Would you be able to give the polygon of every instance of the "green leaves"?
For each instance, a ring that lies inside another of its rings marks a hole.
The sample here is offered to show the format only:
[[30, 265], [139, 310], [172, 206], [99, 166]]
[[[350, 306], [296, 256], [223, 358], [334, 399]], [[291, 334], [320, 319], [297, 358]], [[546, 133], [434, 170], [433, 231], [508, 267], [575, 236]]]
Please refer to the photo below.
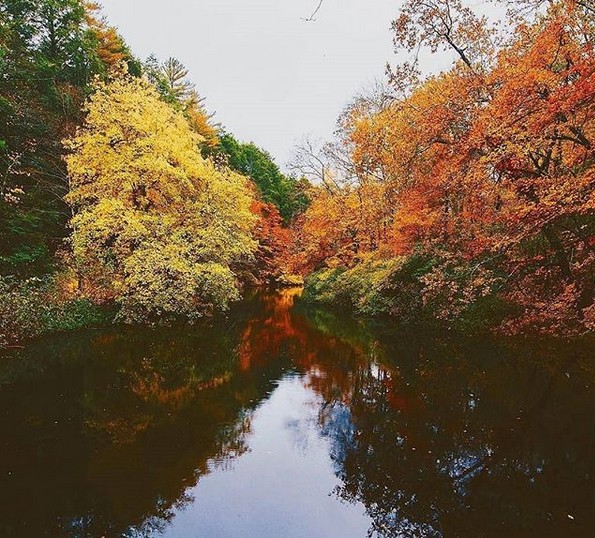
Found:
[[283, 175], [269, 154], [252, 143], [246, 144], [240, 143], [230, 134], [221, 135], [220, 149], [227, 157], [229, 166], [235, 170], [251, 178], [258, 188], [263, 200], [268, 203], [274, 204], [278, 209], [285, 222], [289, 222], [307, 206], [307, 198], [300, 188], [300, 184], [296, 181]]
[[107, 62], [126, 57], [126, 48], [119, 36], [93, 19], [94, 6], [82, 0], [0, 0], [0, 131], [0, 259], [0, 274], [14, 274], [23, 277], [40, 274], [51, 269], [53, 255], [65, 236], [69, 210], [63, 199], [68, 187], [61, 140], [71, 135], [82, 118], [81, 107], [90, 90], [88, 85], [95, 75], [105, 75], [108, 69]]

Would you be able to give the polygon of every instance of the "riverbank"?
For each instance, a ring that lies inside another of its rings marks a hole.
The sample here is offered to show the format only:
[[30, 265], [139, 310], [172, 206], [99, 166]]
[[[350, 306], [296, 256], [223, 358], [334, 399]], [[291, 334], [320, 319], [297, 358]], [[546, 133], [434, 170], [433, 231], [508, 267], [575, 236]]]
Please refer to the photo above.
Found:
[[[385, 320], [403, 325], [443, 327], [467, 334], [484, 333], [508, 329], [506, 322], [518, 314], [518, 309], [496, 293], [483, 293], [472, 296], [462, 294], [452, 285], [447, 293], [438, 293], [435, 287], [430, 286], [427, 277], [436, 261], [428, 257], [415, 256], [387, 260], [367, 259], [352, 268], [326, 268], [310, 274], [305, 280], [293, 275], [283, 275], [274, 282], [266, 285], [243, 285], [242, 297], [253, 295], [254, 290], [303, 287], [301, 302], [350, 312], [353, 318]], [[102, 327], [121, 321], [118, 305], [111, 301], [98, 301], [78, 291], [72, 278], [57, 273], [43, 278], [35, 278], [24, 281], [0, 279], [0, 350], [23, 345], [35, 338], [54, 333], [68, 332], [91, 327]], [[163, 325], [181, 320], [158, 316], [139, 325]], [[561, 337], [574, 336], [582, 333], [574, 326], [573, 330], [548, 334]], [[186, 324], [213, 315], [205, 312], [194, 320], [185, 318]], [[525, 331], [530, 334], [539, 331]]]
[[372, 257], [364, 258], [351, 268], [341, 267], [319, 269], [306, 278], [303, 297], [304, 301], [333, 308], [348, 309], [354, 316], [366, 318], [387, 318], [400, 323], [437, 325], [467, 333], [478, 333], [495, 331], [508, 333], [545, 334], [556, 337], [573, 337], [590, 332], [588, 325], [570, 316], [557, 321], [548, 319], [548, 310], [544, 307], [540, 318], [528, 316], [521, 305], [515, 303], [502, 289], [505, 276], [489, 279], [478, 277], [477, 267], [461, 264], [450, 267], [442, 261], [429, 255], [417, 254], [412, 256], [383, 259]]
[[34, 338], [49, 334], [112, 323], [115, 318], [115, 312], [113, 308], [106, 305], [101, 306], [84, 297], [66, 293], [58, 284], [55, 277], [29, 279], [25, 281], [12, 281], [0, 278], [0, 350], [21, 345]]
[[[72, 281], [66, 283], [63, 275], [57, 273], [43, 278], [36, 278], [20, 281], [0, 278], [0, 351], [16, 347], [21, 347], [36, 338], [62, 332], [69, 332], [92, 327], [104, 327], [123, 321], [119, 315], [119, 306], [112, 301], [97, 302], [76, 290]], [[244, 286], [242, 295], [243, 299], [263, 289], [295, 288], [303, 286], [303, 279], [294, 275], [281, 275], [276, 281], [265, 285]], [[143, 323], [136, 322], [132, 325], [166, 325], [178, 320], [164, 317]], [[186, 324], [216, 313], [205, 311], [194, 319], [185, 319]]]

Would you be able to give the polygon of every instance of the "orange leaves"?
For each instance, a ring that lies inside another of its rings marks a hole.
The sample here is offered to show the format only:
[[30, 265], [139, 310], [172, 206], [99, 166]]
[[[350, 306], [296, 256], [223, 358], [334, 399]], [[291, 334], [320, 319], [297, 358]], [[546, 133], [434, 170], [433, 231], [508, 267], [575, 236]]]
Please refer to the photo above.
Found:
[[124, 61], [131, 60], [132, 56], [124, 41], [115, 28], [107, 24], [101, 13], [101, 7], [98, 3], [89, 2], [85, 4], [87, 24], [96, 42], [96, 53], [107, 71], [111, 71]]
[[393, 208], [391, 193], [386, 184], [370, 177], [356, 186], [333, 190], [323, 188], [313, 189], [310, 206], [297, 222], [296, 251], [294, 262], [297, 271], [308, 272], [324, 266], [352, 266], [363, 254], [376, 251], [388, 244], [392, 226]]
[[462, 0], [408, 0], [401, 6], [400, 15], [392, 25], [395, 46], [415, 55], [410, 64], [415, 68], [417, 64], [419, 51], [423, 47], [434, 53], [439, 50], [452, 50], [465, 66], [472, 71], [480, 70], [488, 60], [493, 49], [492, 39], [493, 31], [489, 26], [486, 18], [477, 16]]
[[338, 256], [343, 257], [350, 257], [353, 253], [353, 237], [355, 232], [346, 201], [347, 196], [343, 192], [331, 193], [322, 187], [312, 193], [310, 206], [302, 216], [300, 216], [296, 224], [296, 253], [293, 258], [293, 263], [297, 272], [308, 272], [317, 268], [327, 260]]
[[280, 276], [289, 272], [288, 250], [292, 236], [291, 230], [284, 226], [282, 217], [275, 205], [260, 201], [256, 197], [252, 203], [251, 210], [258, 218], [254, 231], [254, 237], [258, 243], [258, 248], [255, 254], [257, 277], [261, 280], [271, 283], [275, 282]]
[[396, 255], [403, 255], [410, 254], [417, 243], [435, 236], [439, 236], [440, 216], [440, 210], [431, 203], [425, 193], [412, 189], [404, 192], [399, 198], [399, 205], [395, 216], [393, 225], [391, 246]]
[[[457, 302], [469, 304], [491, 289], [522, 307], [527, 324], [536, 325], [541, 310], [543, 326], [555, 331], [566, 322], [586, 324], [593, 312], [595, 261], [591, 242], [595, 232], [595, 55], [593, 39], [595, 20], [585, 9], [567, 9], [573, 2], [560, 0], [532, 25], [520, 25], [513, 41], [479, 69], [468, 69], [459, 63], [448, 72], [426, 79], [404, 97], [394, 100], [380, 111], [355, 106], [342, 120], [358, 176], [356, 185], [336, 192], [321, 192], [302, 220], [304, 266], [311, 268], [334, 264], [349, 266], [358, 263], [360, 254], [371, 252], [407, 256], [419, 251], [450, 263], [439, 267], [424, 284], [429, 292], [440, 289], [440, 296], [456, 289]], [[422, 35], [434, 49], [440, 44], [427, 35], [432, 18], [459, 2], [441, 0], [422, 3], [427, 15], [409, 11], [394, 25], [398, 40], [407, 46], [409, 37]], [[463, 36], [472, 46], [482, 47], [482, 37], [468, 32]], [[462, 270], [465, 265], [483, 268], [471, 275]], [[496, 285], [492, 273], [503, 279]], [[490, 259], [489, 271], [482, 264]], [[410, 0], [406, 7], [420, 4]], [[559, 325], [550, 321], [558, 316]]]
[[504, 184], [516, 195], [516, 202], [510, 207], [509, 218], [516, 220], [524, 216], [535, 224], [560, 217], [566, 212], [582, 212], [581, 205], [588, 202], [593, 189], [592, 172], [583, 168], [592, 158], [591, 142], [595, 134], [594, 83], [595, 58], [590, 48], [583, 45], [575, 32], [578, 22], [563, 12], [553, 10], [553, 15], [542, 24], [525, 33], [515, 45], [501, 54], [499, 63], [488, 80], [495, 90], [491, 101], [482, 114], [476, 130], [484, 136], [487, 157], [505, 180]]

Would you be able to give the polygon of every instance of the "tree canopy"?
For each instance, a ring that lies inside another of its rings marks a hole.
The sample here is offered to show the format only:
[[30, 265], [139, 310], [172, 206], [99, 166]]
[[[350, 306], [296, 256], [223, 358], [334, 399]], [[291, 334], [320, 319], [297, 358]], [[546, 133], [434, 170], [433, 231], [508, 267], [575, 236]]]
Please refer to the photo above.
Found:
[[210, 307], [225, 308], [229, 301], [239, 297], [233, 266], [251, 257], [256, 248], [251, 232], [256, 219], [250, 209], [252, 197], [245, 178], [229, 170], [219, 169], [199, 154], [200, 137], [192, 131], [184, 116], [161, 101], [157, 92], [144, 80], [123, 75], [98, 86], [87, 107], [87, 117], [83, 127], [69, 144], [71, 152], [67, 159], [71, 190], [67, 198], [73, 209], [73, 254], [82, 279], [81, 286], [90, 286], [94, 293], [103, 293], [121, 305], [123, 317], [140, 321], [155, 316], [179, 315], [192, 316]]
[[313, 197], [312, 205], [300, 219], [297, 263], [305, 271], [323, 267], [353, 268], [369, 258], [406, 260], [420, 255], [427, 261], [417, 274], [419, 294], [434, 314], [450, 320], [481, 302], [504, 300], [516, 309], [507, 326], [516, 330], [525, 326], [558, 332], [569, 326], [579, 331], [594, 327], [595, 258], [593, 252], [595, 228], [595, 173], [593, 147], [595, 132], [595, 57], [593, 53], [594, 13], [589, 7], [570, 0], [560, 0], [528, 19], [511, 18], [508, 22], [515, 29], [497, 50], [489, 47], [478, 17], [462, 2], [447, 0], [420, 3], [413, 0], [406, 2], [394, 26], [395, 42], [411, 50], [424, 41], [434, 51], [443, 46], [464, 51], [450, 70], [418, 81], [406, 88], [397, 83], [392, 98], [379, 110], [372, 110], [359, 99], [346, 113], [341, 122], [341, 141], [351, 157], [356, 179], [345, 186], [325, 184]]
[[276, 206], [285, 221], [288, 222], [304, 210], [308, 203], [305, 193], [306, 184], [302, 181], [287, 177], [281, 172], [269, 153], [263, 150], [252, 143], [239, 143], [234, 136], [225, 132], [220, 138], [220, 150], [225, 156], [230, 167], [252, 179], [258, 188], [260, 193], [265, 201]]
[[63, 161], [62, 139], [72, 134], [75, 127], [82, 120], [81, 107], [90, 90], [90, 83], [95, 75], [103, 76], [118, 62], [127, 61], [131, 72], [138, 71], [138, 65], [117, 32], [99, 17], [96, 5], [78, 0], [0, 0], [0, 132], [0, 273], [27, 275], [44, 273], [51, 270], [54, 252], [65, 235], [68, 209], [62, 200], [67, 191], [66, 171]]

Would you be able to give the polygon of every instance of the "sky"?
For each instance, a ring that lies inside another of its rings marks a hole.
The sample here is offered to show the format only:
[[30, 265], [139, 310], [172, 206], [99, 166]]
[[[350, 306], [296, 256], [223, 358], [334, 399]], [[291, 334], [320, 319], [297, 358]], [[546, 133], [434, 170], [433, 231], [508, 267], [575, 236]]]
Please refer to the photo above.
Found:
[[314, 21], [304, 22], [317, 7], [319, 0], [101, 0], [109, 23], [117, 27], [135, 54], [143, 60], [152, 53], [162, 60], [172, 56], [185, 64], [209, 112], [215, 112], [215, 119], [242, 141], [252, 141], [270, 152], [281, 167], [285, 168], [295, 144], [307, 136], [322, 140], [331, 138], [337, 117], [354, 95], [378, 78], [383, 79], [386, 62], [397, 62], [393, 49], [390, 25], [397, 15], [400, 0], [325, 0]]

